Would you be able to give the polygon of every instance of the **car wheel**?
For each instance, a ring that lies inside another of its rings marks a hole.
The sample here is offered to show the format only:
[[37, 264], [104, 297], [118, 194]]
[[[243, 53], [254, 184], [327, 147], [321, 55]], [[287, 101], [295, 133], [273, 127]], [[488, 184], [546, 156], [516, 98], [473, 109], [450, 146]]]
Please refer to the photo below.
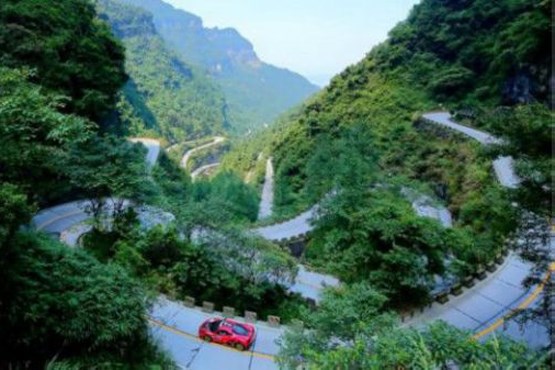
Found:
[[240, 343], [235, 343], [234, 346], [234, 348], [240, 351], [244, 351], [245, 350], [245, 346], [244, 346]]
[[202, 337], [202, 341], [203, 340], [206, 342], [211, 342], [212, 340], [210, 336], [205, 335], [205, 336]]

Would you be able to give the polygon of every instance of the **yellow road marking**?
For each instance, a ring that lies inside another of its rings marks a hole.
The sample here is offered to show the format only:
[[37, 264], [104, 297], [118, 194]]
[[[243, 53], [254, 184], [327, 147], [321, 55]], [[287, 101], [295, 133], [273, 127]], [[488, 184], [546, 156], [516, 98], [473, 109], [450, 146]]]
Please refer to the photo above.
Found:
[[157, 326], [165, 330], [184, 337], [188, 338], [197, 342], [201, 342], [213, 345], [232, 352], [248, 356], [252, 356], [260, 358], [275, 361], [275, 356], [258, 352], [250, 351], [239, 351], [234, 349], [230, 347], [215, 343], [210, 342], [206, 342], [201, 339], [195, 335], [185, 332], [170, 326], [166, 325], [159, 321], [153, 319], [149, 317], [148, 321]]
[[[525, 309], [531, 305], [538, 297], [544, 289], [545, 285], [553, 272], [555, 271], [555, 263], [551, 263], [549, 270], [544, 279], [534, 290], [516, 309], [516, 311]], [[479, 339], [495, 330], [502, 325], [510, 314], [499, 319], [492, 324], [488, 327], [479, 332], [472, 337], [475, 339]]]
[[41, 230], [45, 228], [47, 226], [55, 222], [65, 218], [83, 213], [82, 209], [77, 211], [73, 211], [54, 218], [47, 221], [38, 226], [37, 225], [37, 230]]

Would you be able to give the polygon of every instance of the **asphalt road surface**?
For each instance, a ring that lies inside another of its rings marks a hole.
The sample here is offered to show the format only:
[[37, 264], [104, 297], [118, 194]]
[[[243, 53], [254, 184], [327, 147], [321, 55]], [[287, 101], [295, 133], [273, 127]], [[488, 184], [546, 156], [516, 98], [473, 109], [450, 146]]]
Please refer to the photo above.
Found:
[[272, 214], [274, 191], [274, 171], [273, 167], [272, 158], [268, 158], [266, 165], [265, 179], [262, 192], [259, 210], [258, 219], [260, 220], [271, 216]]
[[[409, 325], [421, 326], [440, 318], [458, 327], [470, 329], [485, 337], [491, 333], [501, 331], [517, 339], [522, 339], [532, 346], [544, 345], [548, 339], [546, 328], [531, 323], [523, 333], [517, 324], [499, 325], [500, 318], [515, 308], [534, 306], [543, 292], [536, 287], [526, 291], [520, 283], [531, 267], [512, 254], [501, 268], [471, 289], [444, 305], [435, 304], [432, 308], [408, 322]], [[152, 333], [183, 369], [225, 369], [236, 370], [248, 369], [255, 370], [278, 369], [273, 359], [279, 348], [276, 342], [284, 329], [270, 327], [262, 322], [256, 323], [258, 333], [256, 343], [251, 351], [241, 352], [225, 347], [202, 342], [195, 335], [202, 320], [215, 315], [201, 312], [198, 308], [191, 308], [161, 297], [150, 312]], [[68, 242], [75, 240], [80, 232], [78, 228], [89, 218], [83, 210], [85, 203], [71, 202], [39, 212], [33, 219], [33, 226], [50, 234], [60, 235], [67, 231], [70, 236]], [[270, 240], [278, 240], [308, 233], [311, 229], [310, 220], [314, 217], [316, 206], [295, 218], [279, 224], [257, 229], [257, 233]], [[312, 273], [301, 267], [297, 283], [291, 288], [303, 291], [308, 295], [318, 296], [323, 286], [338, 284], [338, 280], [330, 276]], [[431, 113], [424, 115], [427, 119], [467, 134], [485, 144], [494, 144], [500, 142], [490, 135], [452, 122], [447, 113]], [[495, 171], [500, 182], [507, 187], [518, 186], [519, 180], [513, 171], [512, 159], [499, 158], [500, 171]], [[136, 139], [146, 145], [149, 150], [147, 160], [150, 165], [155, 164], [160, 146], [150, 140]], [[423, 215], [435, 213], [424, 208], [430, 206], [425, 204], [420, 206]], [[214, 145], [214, 142], [203, 147]], [[184, 158], [185, 165], [188, 158]]]
[[[434, 123], [450, 128], [453, 130], [468, 136], [485, 145], [496, 144], [502, 144], [503, 141], [487, 133], [459, 124], [455, 122], [451, 119], [451, 115], [447, 112], [435, 112], [431, 113], [423, 114], [423, 118]], [[514, 171], [514, 161], [512, 157], [500, 157], [495, 160], [493, 164], [496, 175], [501, 185], [510, 188], [517, 188], [521, 181]]]
[[225, 141], [225, 137], [215, 137], [213, 141], [209, 143], [194, 148], [186, 152], [184, 156], [182, 158], [180, 166], [185, 169], [186, 167], [187, 169], [188, 160], [190, 159], [191, 155], [198, 151], [200, 151], [208, 148], [212, 146], [217, 145]]
[[147, 154], [146, 159], [147, 164], [151, 167], [155, 164], [158, 158], [160, 151], [160, 144], [158, 140], [146, 138], [132, 138], [128, 140], [135, 143], [140, 143], [144, 145], [148, 150]]
[[194, 180], [205, 172], [217, 167], [221, 164], [219, 163], [214, 163], [212, 164], [208, 164], [200, 167], [195, 170], [191, 173], [191, 178]]
[[[205, 313], [196, 308], [188, 308], [181, 304], [162, 298], [154, 305], [150, 314], [151, 331], [165, 349], [171, 353], [175, 361], [184, 369], [198, 370], [221, 369], [270, 370], [279, 369], [273, 358], [279, 350], [276, 340], [283, 334], [283, 328], [273, 328], [262, 322], [255, 323], [257, 338], [252, 348], [248, 351], [241, 352], [228, 347], [204, 342], [197, 337], [198, 328], [202, 322], [208, 318], [216, 316], [222, 317], [221, 314]], [[234, 318], [239, 321], [244, 321], [240, 318]]]

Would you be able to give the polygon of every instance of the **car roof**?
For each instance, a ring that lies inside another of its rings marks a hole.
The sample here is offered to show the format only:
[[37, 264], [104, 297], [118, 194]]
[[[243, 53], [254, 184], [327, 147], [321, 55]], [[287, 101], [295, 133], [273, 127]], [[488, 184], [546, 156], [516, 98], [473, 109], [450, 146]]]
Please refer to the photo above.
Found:
[[221, 324], [232, 326], [235, 325], [239, 325], [248, 328], [253, 328], [253, 325], [247, 323], [243, 323], [235, 320], [233, 319], [227, 318], [223, 320]]

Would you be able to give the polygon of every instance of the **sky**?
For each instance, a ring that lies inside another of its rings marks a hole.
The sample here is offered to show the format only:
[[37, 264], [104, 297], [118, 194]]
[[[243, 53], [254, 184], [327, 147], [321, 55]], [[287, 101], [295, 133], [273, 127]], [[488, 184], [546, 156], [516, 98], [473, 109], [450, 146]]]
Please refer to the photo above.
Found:
[[386, 39], [388, 31], [407, 16], [412, 7], [419, 0], [163, 0], [177, 7], [200, 16], [207, 27], [233, 27], [252, 42], [259, 57], [265, 62], [300, 73], [313, 82], [321, 86], [327, 83], [331, 77], [339, 73], [348, 66], [361, 60], [372, 47]]

